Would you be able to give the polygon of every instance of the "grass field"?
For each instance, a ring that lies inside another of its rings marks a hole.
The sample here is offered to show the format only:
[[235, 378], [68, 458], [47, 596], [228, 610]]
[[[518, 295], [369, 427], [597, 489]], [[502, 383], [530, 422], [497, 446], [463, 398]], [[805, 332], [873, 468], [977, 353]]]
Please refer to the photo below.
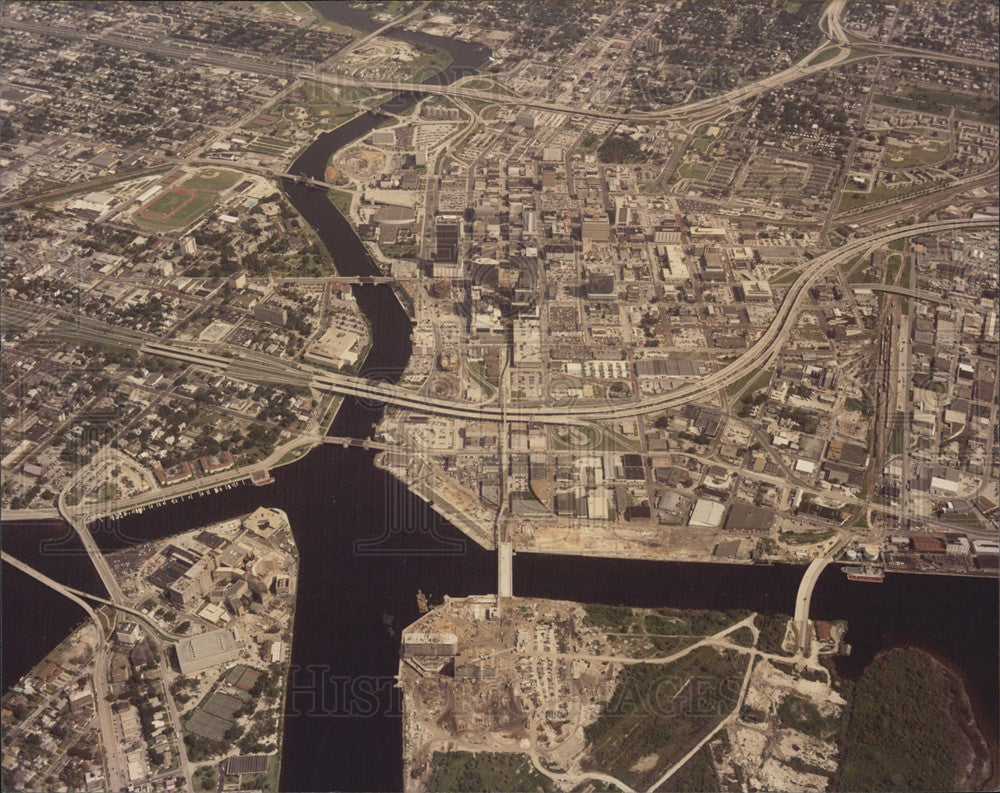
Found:
[[200, 192], [205, 192], [209, 191], [220, 192], [235, 185], [240, 177], [240, 173], [230, 170], [209, 168], [201, 170], [182, 183], [182, 187]]
[[884, 168], [899, 170], [921, 167], [937, 164], [947, 158], [950, 153], [950, 147], [944, 142], [932, 142], [922, 147], [906, 149], [891, 147], [887, 148], [882, 164]]
[[764, 370], [753, 370], [734, 382], [726, 386], [726, 394], [731, 397], [739, 393], [743, 388], [749, 384], [748, 393], [752, 393], [769, 385], [772, 372], [769, 368]]
[[434, 48], [428, 48], [418, 53], [415, 59], [408, 64], [412, 70], [407, 82], [420, 82], [429, 78], [447, 67], [451, 62], [451, 56], [441, 50]]
[[693, 148], [703, 155], [707, 155], [714, 145], [714, 143], [711, 139], [699, 137], [694, 139], [691, 144]]
[[216, 201], [220, 192], [235, 185], [241, 176], [238, 172], [225, 169], [208, 168], [201, 170], [178, 185], [162, 192], [133, 214], [133, 221], [142, 228], [152, 231], [168, 231], [186, 227], [205, 213]]
[[864, 263], [865, 257], [860, 256], [841, 266], [848, 284], [865, 283], [868, 279], [868, 271], [869, 267]]
[[893, 423], [893, 430], [888, 447], [888, 454], [893, 455], [900, 454], [904, 451], [906, 422], [905, 416], [903, 412], [897, 411]]
[[888, 200], [897, 200], [918, 192], [934, 188], [943, 184], [945, 180], [935, 180], [933, 181], [906, 185], [898, 187], [886, 187], [882, 185], [876, 186], [868, 193], [844, 191], [837, 212], [845, 212], [871, 203]]
[[[292, 95], [290, 105], [304, 108], [309, 119], [338, 124], [353, 117], [359, 110], [354, 103], [370, 96], [370, 92], [351, 89], [340, 89], [335, 93], [326, 87], [312, 82], [303, 84], [301, 89]], [[292, 118], [289, 112], [289, 104], [285, 103], [282, 111], [285, 118]]]
[[167, 216], [171, 215], [192, 200], [198, 196], [193, 190], [188, 190], [176, 188], [161, 193], [145, 206], [145, 212]]
[[839, 47], [830, 47], [821, 51], [809, 61], [807, 65], [812, 66], [820, 64], [830, 60], [837, 56], [840, 51]]
[[874, 102], [881, 105], [941, 115], [946, 115], [954, 108], [961, 110], [972, 120], [996, 124], [1000, 102], [995, 97], [975, 94], [970, 94], [948, 88], [935, 88], [912, 85], [898, 86], [894, 94], [876, 94], [873, 98]]
[[709, 174], [711, 169], [709, 165], [701, 163], [683, 163], [677, 170], [678, 175], [683, 178], [702, 180], [706, 178]]
[[768, 282], [773, 285], [780, 285], [793, 283], [797, 279], [799, 272], [793, 268], [786, 268], [771, 276]]
[[347, 192], [338, 190], [331, 190], [329, 196], [331, 200], [344, 217], [349, 217], [353, 195]]

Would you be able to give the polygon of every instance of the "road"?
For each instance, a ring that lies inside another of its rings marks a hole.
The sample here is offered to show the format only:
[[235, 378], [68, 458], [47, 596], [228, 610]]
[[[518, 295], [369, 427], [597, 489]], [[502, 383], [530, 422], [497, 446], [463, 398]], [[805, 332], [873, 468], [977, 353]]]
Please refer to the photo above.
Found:
[[321, 373], [301, 367], [271, 365], [242, 369], [239, 361], [199, 352], [189, 347], [182, 350], [168, 343], [144, 344], [142, 351], [215, 368], [254, 382], [305, 384], [320, 390], [370, 399], [410, 410], [465, 419], [493, 421], [528, 421], [552, 425], [560, 425], [599, 420], [614, 420], [662, 412], [709, 396], [751, 372], [766, 366], [777, 356], [792, 330], [799, 308], [808, 295], [808, 290], [830, 270], [866, 252], [892, 241], [922, 234], [967, 228], [988, 228], [996, 226], [992, 218], [929, 221], [891, 229], [853, 240], [810, 261], [790, 287], [769, 326], [756, 342], [738, 358], [720, 370], [665, 394], [647, 396], [617, 403], [589, 404], [580, 403], [556, 407], [520, 404], [516, 406], [461, 403], [454, 400], [414, 393], [396, 385], [335, 373]]
[[796, 655], [804, 657], [808, 641], [808, 628], [811, 597], [816, 584], [825, 568], [844, 545], [849, 541], [849, 537], [842, 537], [827, 553], [812, 560], [805, 572], [801, 581], [797, 592], [793, 619], [796, 626], [797, 643]]
[[77, 483], [87, 474], [88, 469], [85, 465], [67, 484], [60, 493], [58, 500], [58, 509], [63, 518], [69, 523], [79, 536], [86, 552], [99, 575], [112, 603], [118, 606], [124, 606], [126, 601], [110, 566], [94, 539], [89, 529], [88, 524], [90, 517], [74, 507], [70, 507], [67, 502], [67, 497]]
[[850, 288], [855, 292], [864, 290], [884, 292], [912, 298], [918, 300], [947, 304], [954, 302], [949, 295], [903, 286], [883, 283], [879, 283], [867, 283], [851, 284]]
[[95, 705], [102, 738], [101, 743], [108, 762], [108, 781], [110, 790], [123, 790], [128, 781], [127, 768], [115, 727], [114, 719], [108, 699], [110, 692], [108, 684], [109, 674], [110, 648], [107, 640], [104, 622], [82, 596], [97, 600], [94, 596], [64, 586], [4, 551], [0, 555], [2, 560], [66, 597], [84, 610], [97, 629], [98, 643], [95, 653], [95, 668], [92, 680], [94, 687]]
[[[705, 398], [749, 373], [768, 365], [780, 351], [794, 325], [797, 313], [810, 288], [831, 269], [893, 240], [929, 233], [967, 228], [987, 228], [995, 226], [993, 218], [940, 220], [893, 228], [850, 241], [810, 261], [790, 287], [770, 324], [757, 341], [738, 358], [720, 370], [666, 393], [613, 402], [568, 404], [557, 407], [519, 402], [518, 406], [490, 403], [465, 403], [450, 399], [415, 393], [397, 385], [331, 372], [260, 356], [236, 359], [204, 352], [205, 346], [183, 345], [104, 325], [96, 320], [61, 320], [69, 337], [140, 348], [143, 353], [159, 355], [212, 369], [249, 382], [311, 386], [318, 390], [359, 397], [415, 411], [464, 419], [492, 421], [529, 421], [551, 425], [577, 424], [589, 421], [613, 420], [657, 413]], [[72, 520], [63, 497], [60, 501], [60, 513]]]
[[[73, 39], [84, 38], [114, 47], [266, 75], [307, 80], [327, 85], [369, 89], [414, 92], [454, 97], [488, 103], [498, 103], [616, 121], [692, 121], [735, 109], [746, 100], [766, 91], [809, 77], [818, 72], [838, 66], [851, 56], [852, 48], [839, 20], [845, 0], [833, 0], [825, 10], [819, 26], [834, 40], [824, 41], [797, 63], [782, 71], [708, 99], [656, 111], [623, 113], [571, 106], [497, 92], [475, 90], [453, 85], [391, 81], [370, 81], [330, 74], [303, 63], [276, 63], [246, 55], [199, 50], [189, 46], [134, 40], [111, 34], [91, 34], [68, 27], [5, 19], [4, 23], [11, 29]], [[890, 54], [900, 57], [918, 57], [990, 66], [991, 64], [946, 53], [927, 52], [903, 47], [862, 42], [878, 49], [871, 55]], [[839, 52], [832, 58], [813, 65], [808, 65], [820, 52], [838, 44]]]

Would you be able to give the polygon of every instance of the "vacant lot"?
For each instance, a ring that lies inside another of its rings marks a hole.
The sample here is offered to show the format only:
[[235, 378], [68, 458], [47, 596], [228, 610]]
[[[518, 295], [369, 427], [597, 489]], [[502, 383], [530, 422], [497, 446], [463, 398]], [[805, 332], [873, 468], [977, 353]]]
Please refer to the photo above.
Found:
[[604, 706], [598, 720], [584, 729], [590, 748], [583, 764], [585, 769], [603, 771], [616, 776], [635, 789], [647, 789], [668, 768], [682, 757], [731, 712], [737, 701], [747, 660], [734, 652], [702, 646], [671, 664], [640, 664], [628, 666], [620, 674], [614, 695]]

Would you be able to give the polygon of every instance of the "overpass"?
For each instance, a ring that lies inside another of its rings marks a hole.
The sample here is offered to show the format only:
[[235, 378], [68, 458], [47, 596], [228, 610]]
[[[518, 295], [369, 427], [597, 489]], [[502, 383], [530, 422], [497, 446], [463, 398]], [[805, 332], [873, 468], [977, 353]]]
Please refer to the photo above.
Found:
[[[119, 48], [272, 76], [292, 77], [328, 85], [452, 97], [487, 103], [498, 103], [615, 121], [648, 121], [691, 120], [700, 116], [710, 116], [727, 108], [734, 109], [743, 102], [765, 91], [811, 76], [817, 72], [838, 66], [851, 57], [853, 45], [839, 22], [844, 0], [834, 0], [825, 10], [819, 28], [828, 38], [796, 63], [780, 72], [705, 100], [648, 112], [614, 112], [570, 106], [501, 92], [477, 90], [457, 86], [397, 81], [369, 81], [326, 73], [300, 62], [272, 62], [242, 54], [205, 51], [173, 43], [140, 41], [112, 34], [87, 33], [64, 25], [52, 25], [4, 18], [4, 23], [11, 29], [65, 38], [82, 38]], [[893, 45], [890, 54], [903, 57], [970, 61], [952, 54], [914, 50]], [[812, 60], [832, 45], [840, 48], [834, 58], [810, 65]], [[992, 64], [972, 60], [987, 67]]]
[[860, 284], [852, 284], [851, 289], [856, 292], [866, 290], [889, 293], [924, 301], [946, 304], [951, 303], [952, 299], [949, 295], [937, 293], [925, 290], [882, 283], [864, 283]]
[[704, 398], [750, 373], [769, 364], [780, 351], [792, 329], [796, 314], [809, 289], [831, 269], [847, 262], [859, 254], [896, 240], [923, 234], [970, 228], [993, 228], [996, 224], [993, 218], [930, 221], [887, 230], [848, 242], [811, 260], [788, 290], [771, 323], [757, 341], [737, 359], [718, 371], [664, 394], [617, 402], [581, 403], [557, 407], [524, 403], [509, 406], [488, 403], [467, 403], [416, 393], [391, 383], [299, 366], [257, 363], [222, 357], [157, 342], [143, 344], [140, 351], [229, 372], [235, 377], [257, 382], [307, 385], [318, 390], [367, 399], [408, 410], [470, 420], [531, 422], [562, 426], [590, 421], [613, 420], [657, 413]]
[[174, 641], [180, 640], [182, 637], [167, 633], [154, 623], [150, 619], [144, 612], [60, 583], [4, 551], [0, 553], [0, 558], [14, 567], [78, 604], [96, 619], [96, 615], [88, 604], [82, 601], [86, 600], [109, 606], [119, 611], [130, 615], [144, 624], [156, 633]]

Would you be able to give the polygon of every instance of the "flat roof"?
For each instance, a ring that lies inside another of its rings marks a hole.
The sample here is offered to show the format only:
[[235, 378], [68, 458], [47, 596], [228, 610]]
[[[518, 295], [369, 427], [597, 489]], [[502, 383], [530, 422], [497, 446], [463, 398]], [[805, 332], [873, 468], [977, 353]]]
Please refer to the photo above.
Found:
[[718, 528], [721, 524], [725, 510], [725, 506], [721, 503], [706, 499], [698, 499], [688, 523], [689, 526], [709, 528]]

